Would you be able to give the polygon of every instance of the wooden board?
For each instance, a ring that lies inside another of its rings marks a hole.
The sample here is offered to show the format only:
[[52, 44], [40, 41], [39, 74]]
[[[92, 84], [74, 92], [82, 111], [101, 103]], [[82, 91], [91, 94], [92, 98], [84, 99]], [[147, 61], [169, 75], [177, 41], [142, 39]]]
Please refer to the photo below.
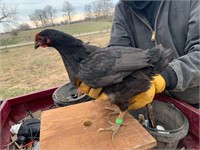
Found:
[[[111, 139], [112, 131], [101, 132], [97, 132], [98, 129], [102, 127], [104, 128], [109, 126], [108, 121], [109, 120], [113, 122], [115, 121], [116, 116], [108, 117], [109, 110], [104, 109], [105, 106], [112, 106], [106, 101], [92, 101], [69, 106], [50, 110], [42, 112], [41, 117], [40, 143], [40, 150], [78, 150], [76, 149], [85, 150], [115, 150], [144, 149], [148, 149], [153, 148], [156, 144], [156, 140], [128, 113], [126, 113], [123, 120], [126, 125], [121, 127], [116, 136], [114, 140]], [[84, 125], [89, 121], [90, 125]]]

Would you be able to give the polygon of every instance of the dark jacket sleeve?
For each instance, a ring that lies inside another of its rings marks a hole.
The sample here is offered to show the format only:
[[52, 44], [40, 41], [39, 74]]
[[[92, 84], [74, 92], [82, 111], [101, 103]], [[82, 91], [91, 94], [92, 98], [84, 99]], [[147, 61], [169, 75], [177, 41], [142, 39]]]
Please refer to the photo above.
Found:
[[188, 23], [188, 27], [187, 40], [185, 44], [186, 45], [184, 51], [185, 55], [173, 60], [170, 64], [171, 67], [175, 72], [177, 76], [178, 80], [177, 84], [174, 90], [172, 91], [181, 92], [188, 88], [191, 88], [199, 86], [200, 70], [200, 41], [199, 37], [200, 25], [200, 1], [192, 0], [191, 0], [190, 5], [190, 17]]

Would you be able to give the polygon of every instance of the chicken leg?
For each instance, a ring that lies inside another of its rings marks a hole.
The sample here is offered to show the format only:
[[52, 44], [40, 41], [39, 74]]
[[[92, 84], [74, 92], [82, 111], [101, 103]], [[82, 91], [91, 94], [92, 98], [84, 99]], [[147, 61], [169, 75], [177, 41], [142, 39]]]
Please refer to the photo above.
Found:
[[115, 137], [115, 136], [117, 133], [121, 125], [123, 125], [123, 121], [122, 121], [124, 116], [126, 112], [127, 111], [122, 111], [124, 112], [120, 111], [119, 115], [116, 119], [116, 121], [117, 122], [113, 123], [109, 121], [109, 123], [111, 126], [107, 128], [102, 128], [98, 129], [97, 133], [98, 132], [105, 131], [113, 131], [112, 138], [113, 141]]

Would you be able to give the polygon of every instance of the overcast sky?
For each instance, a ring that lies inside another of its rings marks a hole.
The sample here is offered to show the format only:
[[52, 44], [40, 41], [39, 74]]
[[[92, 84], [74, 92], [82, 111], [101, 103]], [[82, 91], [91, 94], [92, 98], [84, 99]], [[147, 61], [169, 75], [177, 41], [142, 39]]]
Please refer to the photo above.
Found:
[[[57, 9], [57, 13], [61, 13], [62, 9], [63, 2], [67, 0], [5, 0], [4, 1], [6, 5], [7, 6], [12, 7], [12, 6], [17, 8], [18, 12], [19, 20], [22, 21], [27, 19], [29, 20], [28, 14], [29, 15], [33, 13], [35, 9], [43, 9], [46, 5], [50, 5]], [[75, 7], [76, 11], [81, 11], [82, 13], [84, 9], [84, 5], [93, 1], [95, 0], [68, 0], [71, 4]]]
[[[3, 2], [4, 2], [7, 7], [12, 8], [17, 8], [17, 20], [19, 24], [24, 23], [28, 23], [30, 22], [29, 17], [29, 15], [33, 13], [35, 9], [43, 9], [46, 5], [50, 5], [57, 9], [56, 16], [58, 17], [62, 17], [63, 15], [62, 9], [63, 7], [63, 2], [66, 1], [70, 2], [75, 8], [76, 13], [77, 15], [82, 13], [83, 15], [84, 9], [85, 4], [88, 4], [97, 0], [3, 0]], [[118, 0], [112, 0], [112, 1], [114, 5], [116, 4]], [[0, 26], [0, 33], [4, 31], [1, 25]], [[0, 0], [1, 3], [2, 1], [2, 0]]]
[[[3, 2], [4, 2], [7, 7], [16, 7], [18, 12], [17, 16], [18, 18], [18, 22], [21, 23], [25, 23], [29, 22], [29, 15], [33, 13], [35, 9], [43, 9], [46, 5], [50, 5], [54, 7], [57, 11], [56, 15], [62, 17], [63, 14], [62, 9], [63, 2], [66, 1], [66, 0], [3, 0]], [[84, 5], [97, 0], [67, 0], [67, 1], [71, 3], [75, 8], [77, 14], [85, 12], [84, 11]], [[115, 3], [119, 0], [112, 0], [113, 4], [117, 4]], [[2, 0], [0, 0], [1, 2]]]

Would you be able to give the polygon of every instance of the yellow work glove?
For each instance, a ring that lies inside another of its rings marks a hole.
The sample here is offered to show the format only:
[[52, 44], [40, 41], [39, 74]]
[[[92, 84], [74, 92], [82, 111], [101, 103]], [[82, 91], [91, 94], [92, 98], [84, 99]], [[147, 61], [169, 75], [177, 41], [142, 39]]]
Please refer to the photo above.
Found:
[[143, 107], [152, 102], [153, 99], [156, 93], [160, 93], [164, 91], [166, 83], [165, 82], [164, 78], [160, 75], [156, 75], [155, 77], [154, 75], [152, 82], [151, 80], [151, 85], [149, 89], [146, 91], [134, 96], [131, 98], [132, 100], [128, 108], [129, 110], [138, 109]]
[[[160, 75], [156, 75], [158, 76], [154, 76], [152, 82], [151, 80], [151, 85], [149, 89], [145, 92], [143, 92], [131, 98], [132, 100], [130, 104], [128, 109], [130, 110], [134, 109], [138, 109], [142, 107], [146, 106], [146, 104], [151, 103], [156, 93], [161, 93], [165, 88], [165, 82], [164, 78]], [[82, 92], [83, 92], [89, 96], [95, 99], [100, 100], [109, 100], [109, 98], [105, 93], [101, 93], [102, 89], [103, 88], [92, 88], [86, 84], [82, 82], [80, 82], [78, 86]]]
[[109, 100], [109, 98], [105, 93], [101, 93], [102, 89], [103, 88], [92, 88], [86, 84], [82, 82], [81, 82], [79, 86], [78, 86], [82, 92], [83, 92], [89, 96], [95, 99], [102, 100]]

